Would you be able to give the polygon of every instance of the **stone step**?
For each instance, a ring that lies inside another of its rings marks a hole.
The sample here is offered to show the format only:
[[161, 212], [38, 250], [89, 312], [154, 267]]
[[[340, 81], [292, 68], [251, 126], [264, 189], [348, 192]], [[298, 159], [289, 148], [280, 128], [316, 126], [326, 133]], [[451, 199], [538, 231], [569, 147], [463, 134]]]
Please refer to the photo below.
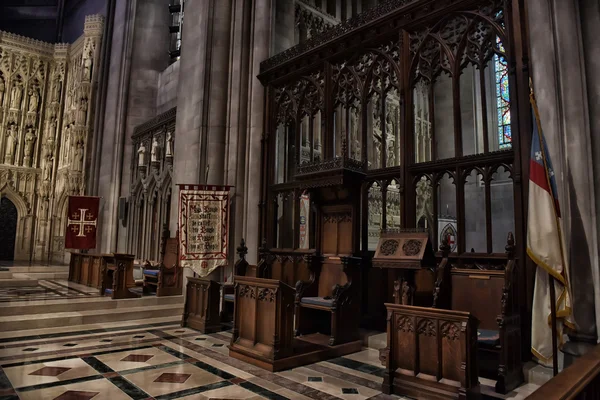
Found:
[[[82, 311], [123, 309], [144, 307], [162, 305], [177, 305], [183, 307], [184, 301], [184, 296], [168, 296], [162, 297], [148, 296], [135, 299], [130, 299], [114, 300], [109, 297], [77, 298], [72, 298], [65, 302], [65, 299], [19, 302], [0, 303], [0, 317], [36, 314], [42, 313], [47, 314], [53, 313]], [[11, 286], [16, 286], [12, 283]], [[16, 281], [10, 280], [14, 283]]]
[[[77, 325], [66, 326], [47, 328], [30, 329], [11, 331], [0, 332], [0, 338], [4, 343], [8, 339], [19, 339], [24, 342], [29, 340], [38, 342], [41, 336], [60, 334], [67, 332], [79, 332], [92, 330], [96, 329], [103, 330], [114, 328], [130, 327], [134, 330], [139, 329], [139, 326], [157, 324], [163, 325], [167, 323], [175, 325], [179, 325], [181, 321], [181, 314], [165, 317], [149, 318], [123, 321], [105, 322], [95, 324]], [[22, 340], [23, 337], [31, 338], [27, 340]]]
[[179, 304], [155, 305], [137, 307], [127, 307], [112, 309], [108, 309], [62, 312], [37, 314], [15, 315], [0, 317], [0, 331], [3, 332], [30, 329], [36, 329], [80, 325], [95, 324], [109, 322], [146, 319], [147, 318], [152, 318], [174, 316], [181, 316], [183, 311], [183, 303]]
[[[0, 287], [33, 287], [38, 285], [38, 281], [37, 280], [27, 279], [6, 279], [0, 278]], [[1, 311], [0, 315], [2, 315]]]
[[21, 279], [40, 280], [44, 279], [59, 280], [68, 280], [68, 272], [43, 272], [45, 273], [37, 272], [33, 272], [31, 273], [12, 273], [12, 279]]
[[57, 273], [61, 272], [64, 273], [69, 271], [69, 266], [9, 266], [11, 267], [6, 267], [10, 272], [15, 273]]

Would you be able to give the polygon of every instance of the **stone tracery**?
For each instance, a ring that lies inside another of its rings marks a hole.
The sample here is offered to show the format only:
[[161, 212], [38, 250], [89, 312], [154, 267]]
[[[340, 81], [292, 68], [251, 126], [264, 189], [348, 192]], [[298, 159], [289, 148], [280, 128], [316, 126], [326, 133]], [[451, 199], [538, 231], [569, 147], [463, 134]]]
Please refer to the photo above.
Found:
[[[57, 204], [69, 194], [83, 194], [85, 186], [85, 159], [91, 133], [90, 118], [94, 111], [94, 106], [90, 101], [93, 97], [93, 84], [98, 78], [93, 67], [99, 57], [98, 50], [103, 28], [103, 16], [87, 16], [85, 22], [84, 33], [73, 45], [45, 43], [5, 32], [0, 32], [0, 163], [1, 184], [0, 191], [2, 195], [12, 188], [16, 196], [22, 196], [25, 203], [30, 205], [25, 215], [19, 214], [19, 220], [26, 225], [18, 229], [16, 258], [29, 258], [29, 249], [33, 248], [34, 259], [38, 260], [50, 257], [61, 261], [65, 251], [60, 242], [52, 237], [62, 237], [64, 229], [63, 210]], [[82, 76], [81, 65], [84, 50], [86, 62], [84, 66], [86, 77]]]

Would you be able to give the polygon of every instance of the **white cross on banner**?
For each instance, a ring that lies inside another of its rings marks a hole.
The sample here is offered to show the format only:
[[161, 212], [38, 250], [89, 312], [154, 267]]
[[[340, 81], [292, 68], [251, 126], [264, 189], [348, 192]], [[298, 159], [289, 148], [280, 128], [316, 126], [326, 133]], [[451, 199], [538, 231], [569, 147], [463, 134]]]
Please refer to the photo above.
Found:
[[97, 223], [99, 208], [99, 197], [83, 196], [69, 196], [68, 205], [67, 224], [65, 238], [65, 248], [74, 249], [92, 249], [96, 247], [96, 237]]

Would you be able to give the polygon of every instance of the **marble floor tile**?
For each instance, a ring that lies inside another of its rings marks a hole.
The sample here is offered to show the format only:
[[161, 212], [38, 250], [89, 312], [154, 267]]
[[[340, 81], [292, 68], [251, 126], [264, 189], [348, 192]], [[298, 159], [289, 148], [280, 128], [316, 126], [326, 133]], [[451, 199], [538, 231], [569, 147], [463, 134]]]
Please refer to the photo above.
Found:
[[[91, 395], [94, 394], [93, 397], [87, 397], [95, 400], [127, 400], [132, 398], [129, 396], [108, 380], [103, 379], [71, 384], [63, 386], [59, 386], [43, 389], [20, 392], [19, 396], [21, 400], [39, 400], [46, 399], [50, 400], [59, 399], [70, 399], [84, 399], [83, 394], [88, 393]], [[82, 394], [82, 397], [68, 397], [77, 392]]]
[[[354, 399], [359, 400], [366, 399], [379, 393], [380, 391], [372, 389], [347, 381], [323, 374], [318, 373], [309, 367], [302, 367], [278, 373], [278, 374], [294, 381], [329, 394], [335, 396], [339, 396], [344, 395], [343, 399]], [[321, 377], [322, 381], [309, 380], [309, 377]]]
[[356, 353], [345, 356], [345, 358], [357, 361], [375, 366], [380, 368], [384, 368], [379, 359], [379, 351], [374, 349], [364, 349], [364, 350]]
[[165, 368], [153, 369], [125, 375], [126, 379], [150, 395], [154, 397], [197, 387], [221, 381], [223, 379], [188, 363]]
[[70, 380], [95, 375], [98, 373], [85, 362], [79, 358], [73, 358], [71, 359], [47, 362], [36, 363], [28, 365], [3, 368], [4, 372], [14, 388], [20, 388], [30, 386]]
[[236, 385], [233, 385], [221, 388], [200, 393], [194, 396], [194, 395], [183, 397], [183, 399], [239, 399], [252, 400], [265, 399], [259, 395], [241, 387]]
[[170, 363], [180, 361], [180, 359], [161, 350], [155, 347], [146, 348], [137, 350], [125, 350], [120, 352], [101, 355], [96, 356], [97, 359], [115, 371], [120, 372], [132, 370], [152, 366]]

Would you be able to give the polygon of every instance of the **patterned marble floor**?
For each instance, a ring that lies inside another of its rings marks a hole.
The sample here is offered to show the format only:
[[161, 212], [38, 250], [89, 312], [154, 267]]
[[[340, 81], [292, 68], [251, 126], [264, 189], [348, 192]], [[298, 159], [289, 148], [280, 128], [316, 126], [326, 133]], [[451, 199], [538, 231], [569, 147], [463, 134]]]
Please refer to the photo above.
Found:
[[15, 338], [0, 338], [0, 400], [17, 399], [44, 399], [55, 400], [80, 399], [109, 400], [132, 399], [332, 399], [399, 399], [394, 396], [380, 394], [383, 370], [379, 364], [377, 351], [371, 350], [279, 373], [272, 373], [228, 357], [229, 332], [224, 332], [205, 336], [191, 329], [181, 328], [173, 322], [155, 324], [117, 327], [71, 332], [40, 334]]
[[29, 286], [7, 287], [0, 287], [0, 302], [30, 301], [43, 300], [51, 300], [69, 298], [87, 298], [100, 297], [97, 290], [81, 285], [77, 288], [69, 281], [55, 279], [57, 280], [41, 280], [35, 281]]

